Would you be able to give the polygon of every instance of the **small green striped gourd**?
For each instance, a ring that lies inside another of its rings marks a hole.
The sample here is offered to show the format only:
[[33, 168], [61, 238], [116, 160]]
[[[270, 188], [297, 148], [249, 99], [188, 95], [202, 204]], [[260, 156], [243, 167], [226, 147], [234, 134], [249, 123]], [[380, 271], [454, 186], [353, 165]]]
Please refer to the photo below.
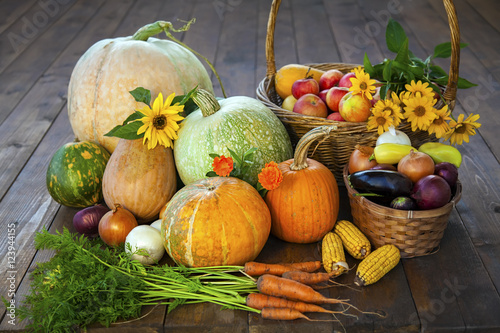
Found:
[[199, 108], [188, 115], [181, 123], [177, 139], [174, 144], [174, 152], [176, 167], [183, 184], [189, 184], [200, 179], [206, 178], [206, 173], [212, 170], [213, 158], [208, 155], [213, 154], [231, 156], [228, 148], [240, 155], [252, 148], [257, 148], [253, 156], [253, 163], [241, 179], [255, 186], [258, 181], [258, 175], [265, 164], [272, 161], [279, 163], [292, 157], [293, 151], [289, 136], [284, 126], [276, 115], [272, 111], [259, 101], [253, 98], [244, 96], [235, 96], [218, 100], [210, 93], [201, 89], [195, 95], [193, 99]]
[[99, 202], [103, 199], [102, 185], [102, 179], [110, 154], [101, 146], [95, 143], [87, 141], [77, 142], [66, 143], [55, 152], [49, 164], [46, 175], [46, 184], [49, 193], [56, 202], [65, 206], [82, 208], [91, 206]]

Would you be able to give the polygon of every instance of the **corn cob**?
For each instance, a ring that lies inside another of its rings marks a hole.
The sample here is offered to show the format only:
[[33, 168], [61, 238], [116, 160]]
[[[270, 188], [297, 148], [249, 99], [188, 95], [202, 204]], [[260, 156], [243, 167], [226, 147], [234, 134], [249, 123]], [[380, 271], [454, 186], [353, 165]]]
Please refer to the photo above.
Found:
[[369, 241], [363, 233], [352, 223], [346, 220], [341, 220], [336, 222], [333, 232], [334, 231], [341, 239], [345, 249], [350, 255], [356, 259], [364, 259], [371, 251], [371, 246]]
[[380, 247], [374, 251], [369, 255], [359, 264], [354, 282], [357, 286], [366, 286], [375, 283], [396, 266], [400, 260], [400, 252], [398, 248], [392, 244], [388, 244]]
[[333, 232], [329, 232], [323, 237], [322, 244], [322, 256], [323, 266], [327, 273], [333, 273], [334, 277], [340, 275], [349, 269], [345, 259], [344, 251], [342, 242], [339, 236]]

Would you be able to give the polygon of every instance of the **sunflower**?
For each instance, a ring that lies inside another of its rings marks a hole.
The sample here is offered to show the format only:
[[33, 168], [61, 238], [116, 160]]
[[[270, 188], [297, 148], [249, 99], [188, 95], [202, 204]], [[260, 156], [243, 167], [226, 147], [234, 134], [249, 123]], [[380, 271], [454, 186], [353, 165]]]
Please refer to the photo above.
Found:
[[441, 138], [447, 132], [451, 129], [448, 123], [451, 119], [450, 115], [451, 111], [449, 110], [447, 105], [446, 105], [439, 110], [433, 108], [433, 110], [437, 116], [431, 123], [428, 129], [428, 133], [431, 134], [435, 133], [436, 138]]
[[372, 93], [375, 93], [376, 89], [374, 85], [376, 82], [376, 80], [370, 79], [370, 75], [364, 71], [361, 67], [357, 67], [359, 68], [354, 69], [355, 77], [351, 78], [352, 86], [348, 89], [355, 94], [360, 94], [364, 95], [367, 99], [372, 100], [373, 98]]
[[145, 132], [143, 140], [144, 145], [148, 140], [148, 149], [154, 149], [158, 143], [166, 147], [172, 147], [173, 145], [172, 140], [178, 139], [177, 132], [179, 126], [177, 122], [185, 119], [177, 113], [183, 112], [184, 105], [178, 105], [178, 103], [171, 105], [172, 102], [175, 96], [175, 92], [168, 96], [167, 100], [163, 104], [163, 97], [160, 92], [158, 96], [154, 101], [152, 110], [148, 104], [142, 109], [137, 111], [144, 113], [144, 117], [139, 120], [143, 122], [143, 125], [138, 129], [137, 134], [139, 135]]
[[403, 99], [403, 103], [407, 106], [404, 107], [405, 112], [404, 115], [408, 122], [410, 122], [412, 127], [412, 132], [418, 129], [423, 130], [427, 130], [431, 123], [437, 116], [433, 111], [432, 105], [435, 104], [431, 100], [418, 94], [417, 95], [407, 99]]
[[411, 96], [417, 96], [417, 93], [419, 93], [421, 97], [425, 97], [431, 100], [433, 100], [435, 96], [433, 89], [431, 88], [427, 82], [423, 83], [420, 80], [416, 82], [413, 79], [410, 84], [406, 84], [405, 87], [407, 91], [407, 92], [411, 93]]
[[379, 135], [388, 130], [391, 125], [393, 125], [394, 121], [393, 117], [391, 116], [393, 111], [393, 107], [396, 107], [395, 104], [390, 101], [386, 100], [379, 100], [375, 105], [372, 110], [372, 115], [368, 118], [367, 128], [372, 129], [377, 128]]
[[464, 114], [459, 114], [458, 121], [450, 120], [450, 129], [444, 136], [444, 141], [450, 140], [451, 144], [453, 145], [457, 144], [461, 145], [464, 141], [469, 143], [469, 135], [475, 135], [477, 131], [474, 131], [482, 125], [476, 122], [480, 116], [477, 114], [475, 115], [471, 113], [464, 121]]

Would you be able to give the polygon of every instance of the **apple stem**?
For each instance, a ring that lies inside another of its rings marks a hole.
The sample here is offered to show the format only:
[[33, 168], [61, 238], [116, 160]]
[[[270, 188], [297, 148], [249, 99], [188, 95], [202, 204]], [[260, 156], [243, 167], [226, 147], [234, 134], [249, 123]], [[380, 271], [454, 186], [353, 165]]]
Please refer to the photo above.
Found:
[[308, 167], [307, 161], [307, 157], [309, 148], [314, 141], [320, 138], [327, 138], [333, 130], [337, 129], [337, 125], [324, 125], [313, 129], [308, 132], [301, 138], [297, 144], [294, 155], [294, 162], [290, 165], [290, 169], [294, 171], [298, 171], [304, 169]]

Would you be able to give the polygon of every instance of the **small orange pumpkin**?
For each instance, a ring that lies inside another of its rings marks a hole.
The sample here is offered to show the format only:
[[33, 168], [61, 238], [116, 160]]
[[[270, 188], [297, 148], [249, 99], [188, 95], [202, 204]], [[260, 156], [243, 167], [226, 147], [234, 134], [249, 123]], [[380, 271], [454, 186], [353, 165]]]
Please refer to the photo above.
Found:
[[225, 265], [241, 265], [256, 258], [264, 246], [269, 236], [271, 225], [271, 216], [266, 204], [256, 189], [241, 179], [230, 177], [212, 177], [199, 180], [185, 186], [174, 195], [166, 207], [161, 224], [161, 235], [167, 252], [176, 263], [191, 267], [199, 267]]
[[265, 200], [270, 210], [272, 219], [271, 233], [284, 241], [295, 243], [312, 243], [320, 240], [332, 229], [336, 222], [339, 210], [339, 192], [337, 183], [333, 174], [326, 166], [312, 159], [307, 158], [308, 149], [314, 140], [328, 135], [333, 128], [332, 126], [322, 126], [314, 129], [305, 134], [298, 142], [295, 153], [294, 158], [280, 163], [279, 167], [283, 175], [283, 180], [279, 187], [266, 193]]

